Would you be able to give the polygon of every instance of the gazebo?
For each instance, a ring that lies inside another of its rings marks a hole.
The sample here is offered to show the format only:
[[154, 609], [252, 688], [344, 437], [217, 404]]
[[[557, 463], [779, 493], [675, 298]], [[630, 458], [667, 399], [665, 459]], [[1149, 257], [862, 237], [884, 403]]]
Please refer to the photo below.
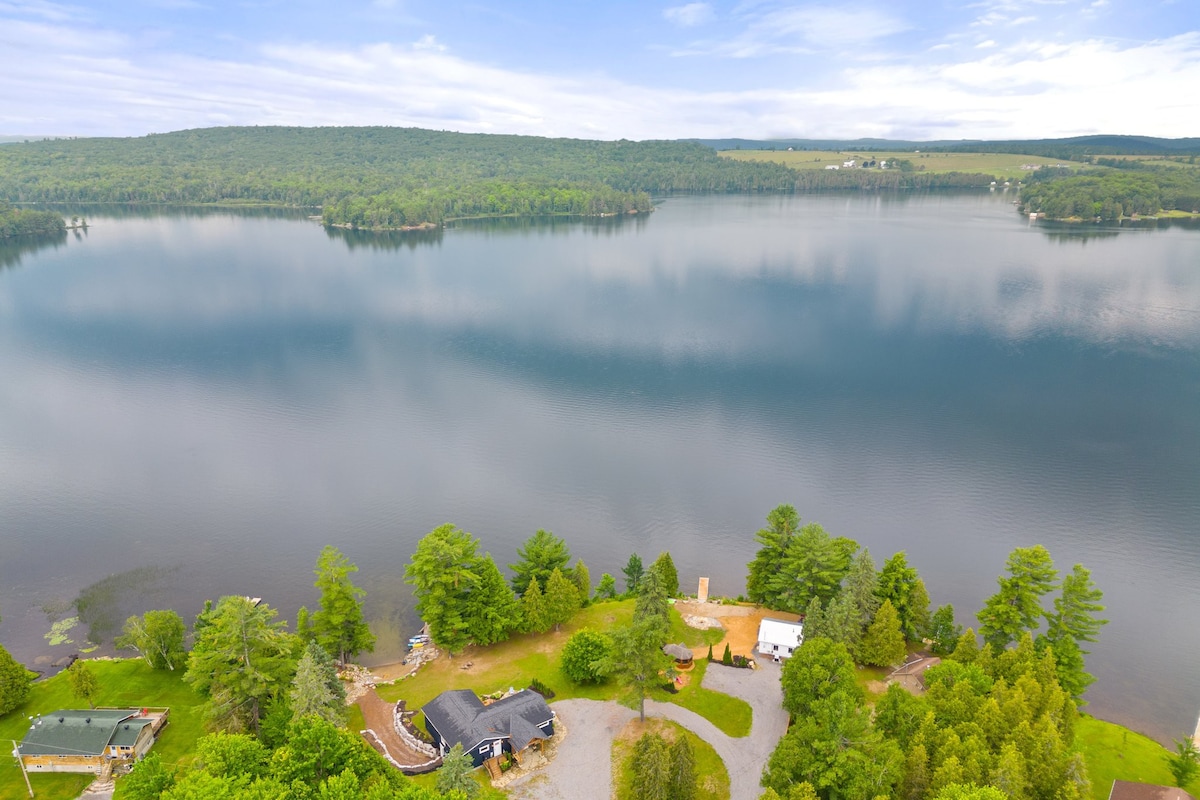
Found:
[[668, 644], [663, 647], [664, 653], [674, 658], [676, 668], [682, 670], [688, 670], [692, 668], [694, 656], [692, 651], [682, 644]]

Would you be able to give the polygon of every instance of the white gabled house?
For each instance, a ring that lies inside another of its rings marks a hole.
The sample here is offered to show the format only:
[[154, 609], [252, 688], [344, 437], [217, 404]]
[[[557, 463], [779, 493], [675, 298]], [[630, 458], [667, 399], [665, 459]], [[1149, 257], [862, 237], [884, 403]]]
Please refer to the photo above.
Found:
[[803, 624], [798, 622], [791, 622], [769, 618], [765, 618], [761, 621], [758, 633], [757, 651], [760, 655], [778, 660], [790, 657], [793, 653], [803, 642]]

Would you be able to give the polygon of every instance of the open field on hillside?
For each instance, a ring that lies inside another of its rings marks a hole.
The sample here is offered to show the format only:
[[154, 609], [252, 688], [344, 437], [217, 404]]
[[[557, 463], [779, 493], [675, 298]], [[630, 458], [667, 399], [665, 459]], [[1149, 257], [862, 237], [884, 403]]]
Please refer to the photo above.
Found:
[[1074, 167], [1082, 166], [1077, 163], [1030, 155], [986, 153], [922, 153], [910, 151], [904, 152], [809, 151], [763, 150], [732, 150], [720, 152], [721, 156], [742, 161], [767, 161], [780, 163], [797, 170], [822, 169], [829, 165], [842, 165], [844, 161], [853, 159], [860, 164], [864, 159], [893, 161], [899, 159], [910, 161], [914, 169], [932, 172], [964, 172], [990, 174], [1003, 179], [1020, 178], [1030, 171], [1027, 167], [1063, 164]]

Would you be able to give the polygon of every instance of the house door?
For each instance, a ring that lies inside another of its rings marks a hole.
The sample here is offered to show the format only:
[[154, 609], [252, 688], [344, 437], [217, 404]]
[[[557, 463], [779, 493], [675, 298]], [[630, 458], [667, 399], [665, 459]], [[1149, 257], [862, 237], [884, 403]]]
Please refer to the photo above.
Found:
[[502, 750], [503, 744], [502, 740], [497, 740], [493, 742], [492, 758], [498, 757], [502, 754]]

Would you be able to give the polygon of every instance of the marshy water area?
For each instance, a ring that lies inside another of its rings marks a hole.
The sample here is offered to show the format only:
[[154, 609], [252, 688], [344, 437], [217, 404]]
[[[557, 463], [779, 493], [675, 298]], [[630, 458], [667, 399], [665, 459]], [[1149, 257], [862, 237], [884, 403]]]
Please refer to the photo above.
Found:
[[935, 605], [950, 602], [966, 624], [992, 592], [1011, 548], [1045, 543], [1061, 571], [1083, 562], [1105, 594], [1109, 623], [1092, 649], [1089, 711], [1165, 739], [1192, 731], [1200, 702], [1200, 230], [1183, 226], [1123, 229], [1030, 224], [1002, 193], [903, 195], [712, 196], [665, 199], [654, 214], [631, 219], [474, 222], [431, 233], [377, 235], [325, 230], [299, 213], [87, 211], [88, 232], [6, 253], [0, 278], [0, 640], [25, 663], [45, 665], [80, 649], [89, 630], [108, 647], [127, 614], [169, 606], [190, 620], [208, 597], [258, 595], [292, 620], [300, 604], [316, 605], [312, 568], [322, 545], [335, 544], [355, 563], [380, 648], [367, 664], [398, 658], [416, 623], [403, 571], [418, 538], [447, 520], [475, 534], [503, 568], [539, 526], [565, 538], [597, 580], [638, 551], [646, 560], [670, 550], [688, 590], [706, 574], [716, 595], [739, 595], [767, 511], [790, 501], [805, 519], [867, 545], [878, 563], [902, 548], [924, 577]]

